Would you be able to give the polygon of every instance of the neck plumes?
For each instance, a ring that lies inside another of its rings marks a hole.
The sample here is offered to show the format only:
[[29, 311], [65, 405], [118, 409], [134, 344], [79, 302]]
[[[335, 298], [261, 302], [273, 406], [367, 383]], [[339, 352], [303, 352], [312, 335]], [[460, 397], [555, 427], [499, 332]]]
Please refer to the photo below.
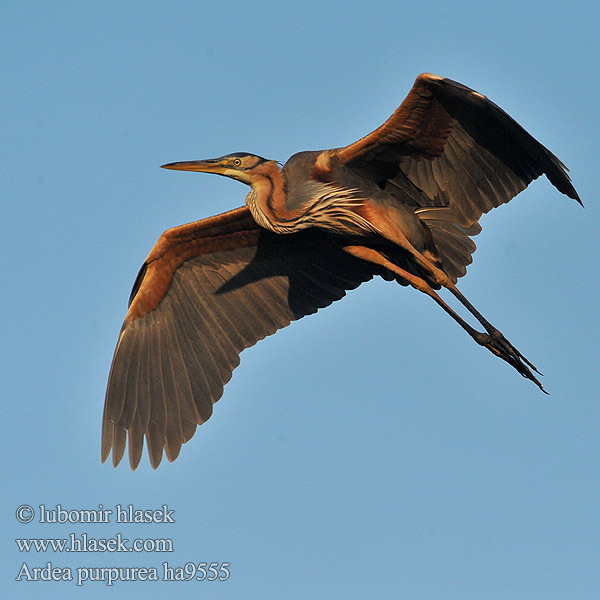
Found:
[[255, 221], [262, 227], [278, 233], [291, 233], [301, 228], [295, 223], [296, 217], [294, 211], [287, 210], [286, 203], [286, 185], [282, 170], [275, 161], [267, 161], [252, 171], [251, 191], [246, 198], [246, 202]]
[[[305, 228], [314, 227], [351, 235], [358, 233], [377, 233], [376, 229], [358, 212], [364, 204], [364, 199], [356, 196], [358, 190], [344, 187], [331, 182], [326, 183], [312, 177], [290, 188], [290, 193], [294, 196], [291, 203], [287, 199], [288, 187], [284, 173], [275, 161], [267, 161], [257, 167], [243, 181], [253, 188], [246, 198], [246, 202], [254, 219], [259, 226], [279, 234], [293, 233]], [[298, 208], [290, 209], [289, 204]]]

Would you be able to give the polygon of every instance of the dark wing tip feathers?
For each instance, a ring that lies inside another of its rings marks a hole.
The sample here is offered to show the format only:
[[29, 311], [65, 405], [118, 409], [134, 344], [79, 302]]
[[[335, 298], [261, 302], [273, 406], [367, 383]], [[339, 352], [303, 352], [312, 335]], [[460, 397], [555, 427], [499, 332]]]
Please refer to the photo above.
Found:
[[582, 202], [572, 183], [571, 179], [568, 173], [569, 169], [565, 166], [563, 162], [539, 142], [499, 106], [482, 94], [454, 80], [427, 73], [423, 73], [417, 77], [417, 82], [421, 82], [429, 87], [440, 89], [442, 94], [473, 106], [481, 110], [489, 111], [491, 118], [499, 121], [513, 133], [516, 140], [520, 141], [530, 153], [537, 155], [544, 169], [543, 173], [547, 176], [550, 182], [562, 193], [575, 200], [583, 206]]
[[507, 173], [512, 172], [526, 184], [544, 173], [553, 185], [562, 193], [581, 203], [564, 164], [502, 109], [482, 94], [454, 80], [427, 73], [418, 76], [413, 87], [401, 105], [387, 121], [374, 131], [348, 146], [335, 150], [341, 162], [377, 177], [383, 174], [385, 179], [392, 179], [397, 172], [392, 167], [394, 155], [399, 162], [408, 159], [434, 161], [444, 153], [454, 123], [459, 123], [471, 138], [471, 142], [478, 144], [491, 152], [495, 160], [503, 162]]
[[[217, 277], [221, 289], [211, 292], [232, 309], [231, 315], [218, 314], [218, 304], [213, 305], [197, 289], [198, 279], [187, 279], [185, 284], [192, 289], [174, 295], [169, 292], [149, 314], [140, 316], [124, 325], [111, 367], [103, 420], [101, 458], [104, 463], [112, 451], [114, 467], [118, 465], [128, 444], [131, 469], [135, 469], [140, 462], [145, 434], [151, 467], [158, 468], [164, 451], [169, 461], [176, 460], [182, 444], [192, 437], [198, 424], [205, 422], [212, 412], [212, 404], [220, 397], [224, 385], [239, 362], [239, 352], [293, 320], [327, 305], [373, 276], [374, 272], [339, 250], [330, 264], [318, 263], [327, 253], [318, 255], [312, 267], [302, 260], [313, 250], [319, 252], [308, 232], [306, 240], [300, 236], [296, 259], [298, 281], [310, 281], [309, 289], [299, 290], [293, 307], [280, 280], [273, 279], [255, 295], [227, 298], [228, 284], [223, 285], [224, 276], [230, 282], [241, 276], [245, 286], [269, 276], [275, 277], [274, 267], [281, 268], [282, 263], [269, 264], [262, 262], [252, 263], [252, 257], [243, 258], [239, 271], [223, 270], [218, 260], [207, 263], [208, 269], [202, 272], [205, 279], [221, 269]], [[418, 136], [419, 118], [425, 118], [431, 147], [422, 146], [423, 157], [431, 159], [439, 155], [439, 143], [449, 135], [444, 131], [430, 131], [435, 122], [424, 116], [422, 98], [416, 115], [409, 106], [415, 106], [415, 96], [435, 97], [455, 119], [485, 147], [499, 153], [494, 157], [512, 166], [525, 184], [544, 173], [558, 190], [583, 205], [572, 183], [565, 165], [500, 108], [481, 94], [455, 81], [428, 73], [419, 75], [407, 99], [388, 121], [374, 132], [347, 147], [336, 150], [343, 162], [357, 164], [366, 160], [378, 160], [372, 149], [379, 144], [402, 144], [397, 137], [390, 136], [390, 123]], [[254, 223], [245, 207], [171, 231], [176, 232], [198, 228], [200, 234], [236, 233]], [[213, 324], [220, 332], [229, 331], [230, 338], [226, 342], [209, 329], [208, 341], [202, 339], [199, 331], [186, 331], [197, 320], [207, 328], [204, 302], [209, 302], [208, 313], [217, 319]], [[275, 298], [281, 314], [264, 320], [258, 307], [265, 297]], [[163, 336], [150, 323], [164, 322], [169, 315], [179, 319], [179, 325]], [[141, 288], [149, 266], [145, 262], [136, 278], [129, 301], [130, 305]], [[519, 165], [500, 144], [507, 139], [518, 148], [517, 155], [525, 164]], [[260, 239], [288, 243], [294, 236], [277, 236], [263, 231]], [[208, 350], [210, 366], [197, 381], [198, 367]], [[492, 205], [483, 203], [478, 209], [482, 212], [511, 199], [497, 197]], [[149, 379], [158, 372], [152, 383], [136, 377], [139, 369], [146, 369]], [[163, 314], [155, 321], [153, 313], [168, 304], [168, 315]], [[240, 273], [253, 263], [256, 272], [250, 278]], [[201, 386], [210, 401], [195, 402]], [[126, 379], [130, 361], [136, 369], [134, 378]], [[230, 366], [228, 373], [219, 373], [219, 360]], [[176, 397], [174, 406], [171, 398], [163, 395], [165, 388]], [[129, 394], [136, 387], [135, 408]], [[231, 251], [238, 241], [236, 237], [226, 248]], [[406, 127], [401, 118], [409, 118], [410, 124]], [[417, 145], [405, 154], [414, 155]], [[412, 173], [413, 183], [421, 176]], [[242, 308], [244, 299], [249, 302], [249, 307]], [[131, 332], [142, 331], [140, 339]], [[161, 391], [160, 398], [155, 387], [158, 383]], [[179, 379], [184, 373], [186, 377], [184, 384]], [[165, 359], [161, 361], [161, 342]], [[457, 273], [464, 269], [457, 263]], [[320, 291], [315, 294], [315, 280]], [[210, 352], [221, 358], [215, 361]]]

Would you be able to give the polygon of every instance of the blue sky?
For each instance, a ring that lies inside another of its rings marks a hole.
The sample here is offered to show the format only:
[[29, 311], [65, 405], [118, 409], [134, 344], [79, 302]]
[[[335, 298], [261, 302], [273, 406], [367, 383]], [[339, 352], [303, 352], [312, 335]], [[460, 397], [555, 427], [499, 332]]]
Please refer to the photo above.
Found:
[[[501, 2], [495, 3], [324, 2], [230, 3], [4, 3], [0, 38], [2, 158], [0, 165], [2, 216], [3, 407], [2, 586], [12, 598], [77, 598], [104, 593], [105, 583], [15, 581], [22, 564], [77, 569], [93, 567], [175, 566], [203, 562], [231, 563], [227, 582], [115, 582], [113, 598], [298, 598], [327, 597], [540, 599], [593, 597], [599, 589], [600, 421], [598, 367], [598, 43], [599, 17], [596, 3]], [[163, 230], [242, 205], [247, 188], [224, 178], [160, 170], [162, 163], [247, 151], [283, 161], [299, 150], [344, 146], [372, 130], [391, 114], [423, 70], [451, 77], [491, 97], [568, 165], [585, 210], [539, 179], [514, 201], [484, 217], [474, 262], [460, 286], [463, 292], [543, 373], [549, 397], [474, 342], [431, 301], [413, 290], [373, 280], [334, 305], [247, 350], [211, 419], [184, 448], [178, 460], [152, 471], [145, 456], [137, 472], [100, 464], [100, 425], [106, 378], [131, 286], [141, 263]], [[140, 509], [173, 508], [175, 524], [72, 524], [18, 523], [17, 506], [57, 506], [75, 510], [131, 504]], [[172, 538], [172, 553], [19, 553], [15, 538], [63, 538], [72, 533], [98, 538]]]

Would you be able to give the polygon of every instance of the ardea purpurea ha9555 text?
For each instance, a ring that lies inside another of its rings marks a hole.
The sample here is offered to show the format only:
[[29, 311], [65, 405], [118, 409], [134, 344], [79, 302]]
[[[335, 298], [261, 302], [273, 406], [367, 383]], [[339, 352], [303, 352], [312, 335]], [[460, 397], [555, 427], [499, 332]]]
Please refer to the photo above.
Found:
[[[512, 199], [543, 173], [562, 194], [581, 202], [561, 161], [486, 97], [457, 82], [430, 74], [421, 74], [401, 106], [374, 132], [343, 148], [295, 153], [281, 168], [277, 162], [246, 153], [235, 153], [215, 159], [167, 164], [164, 168], [220, 174], [250, 185], [245, 207], [165, 231], [149, 254], [136, 279], [110, 371], [103, 418], [102, 461], [106, 460], [112, 448], [113, 465], [119, 464], [127, 444], [132, 469], [139, 465], [145, 436], [151, 465], [156, 469], [164, 453], [172, 462], [200, 424], [208, 420], [244, 349], [296, 320], [332, 303], [375, 275], [413, 287], [431, 297], [476, 341], [540, 387], [535, 368], [456, 288], [457, 279], [464, 275], [476, 246], [470, 238], [480, 232], [480, 215]], [[481, 325], [483, 332], [471, 327], [435, 291], [443, 287], [456, 297]]]

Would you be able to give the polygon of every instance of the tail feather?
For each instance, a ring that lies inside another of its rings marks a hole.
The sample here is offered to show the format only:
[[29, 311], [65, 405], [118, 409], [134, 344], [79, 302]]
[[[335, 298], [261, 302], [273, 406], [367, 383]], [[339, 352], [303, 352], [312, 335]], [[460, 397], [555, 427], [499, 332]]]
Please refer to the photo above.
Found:
[[466, 274], [466, 268], [472, 261], [472, 255], [476, 248], [475, 243], [469, 238], [478, 234], [482, 230], [478, 222], [467, 228], [461, 225], [451, 209], [447, 208], [431, 207], [416, 210], [418, 216], [424, 223], [431, 233], [438, 255], [441, 260], [443, 269], [450, 278], [456, 283], [457, 279]]

